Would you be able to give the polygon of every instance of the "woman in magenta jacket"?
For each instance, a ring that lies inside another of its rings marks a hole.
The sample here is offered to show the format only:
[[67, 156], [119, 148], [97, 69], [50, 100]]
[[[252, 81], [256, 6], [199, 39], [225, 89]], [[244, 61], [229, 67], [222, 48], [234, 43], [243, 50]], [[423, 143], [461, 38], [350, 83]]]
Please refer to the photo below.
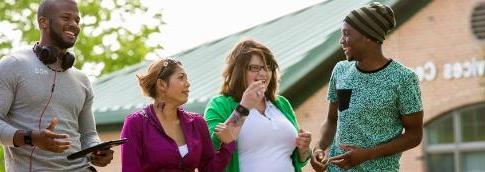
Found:
[[194, 171], [196, 169], [200, 172], [213, 172], [222, 171], [229, 162], [232, 154], [235, 148], [235, 143], [227, 130], [224, 124], [220, 124], [217, 130], [217, 134], [224, 142], [218, 151], [214, 150], [208, 131], [207, 124], [200, 114], [184, 111], [180, 106], [187, 102], [190, 84], [184, 69], [179, 61], [171, 58], [168, 58], [154, 61], [150, 66], [146, 75], [138, 76], [140, 86], [144, 94], [154, 99], [154, 103], [147, 106], [142, 110], [130, 114], [125, 119], [121, 135], [122, 138], [127, 138], [128, 142], [121, 147], [122, 157], [122, 172], [161, 171], [179, 172]]

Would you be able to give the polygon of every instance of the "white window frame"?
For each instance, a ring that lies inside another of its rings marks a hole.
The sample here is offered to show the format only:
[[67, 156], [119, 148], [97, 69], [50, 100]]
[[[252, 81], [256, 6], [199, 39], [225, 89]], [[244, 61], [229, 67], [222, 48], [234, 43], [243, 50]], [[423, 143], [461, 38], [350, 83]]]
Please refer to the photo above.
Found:
[[[453, 153], [455, 171], [460, 172], [462, 168], [462, 153], [466, 152], [485, 151], [485, 141], [465, 142], [462, 141], [461, 124], [461, 120], [460, 116], [462, 111], [470, 109], [478, 109], [485, 106], [485, 104], [481, 103], [483, 104], [473, 105], [469, 107], [461, 108], [453, 111], [449, 113], [444, 114], [437, 118], [443, 118], [449, 115], [452, 115], [452, 119], [454, 127], [454, 143], [436, 144], [431, 145], [427, 143], [428, 141], [428, 137], [426, 134], [424, 141], [425, 152], [426, 166], [428, 165], [428, 154], [449, 153]], [[425, 131], [428, 129], [425, 127]]]

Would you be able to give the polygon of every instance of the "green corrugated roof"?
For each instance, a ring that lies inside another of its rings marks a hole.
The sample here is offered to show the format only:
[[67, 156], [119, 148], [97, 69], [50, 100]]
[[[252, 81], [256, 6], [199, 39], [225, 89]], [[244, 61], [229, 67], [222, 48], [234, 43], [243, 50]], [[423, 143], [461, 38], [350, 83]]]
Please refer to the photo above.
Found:
[[[273, 52], [280, 66], [283, 73], [281, 80], [280, 92], [284, 94], [288, 92], [294, 92], [298, 95], [298, 90], [289, 90], [302, 87], [294, 87], [304, 82], [312, 85], [312, 81], [305, 81], [304, 79], [327, 61], [331, 59], [340, 48], [338, 41], [340, 35], [339, 31], [343, 18], [351, 10], [373, 1], [371, 0], [330, 0], [312, 6], [245, 30], [211, 42], [206, 43], [175, 55], [183, 63], [191, 83], [189, 100], [185, 106], [189, 111], [203, 112], [207, 101], [212, 97], [218, 94], [221, 83], [221, 75], [224, 64], [224, 60], [229, 51], [236, 43], [245, 38], [251, 38], [268, 46]], [[151, 62], [142, 62], [101, 78], [93, 84], [95, 96], [93, 110], [98, 125], [121, 123], [126, 115], [130, 112], [138, 110], [151, 100], [142, 96], [135, 74], [143, 74]], [[419, 1], [409, 0], [405, 3], [398, 0], [380, 0], [381, 3], [392, 6], [396, 12], [396, 7], [401, 6], [407, 10], [414, 4]], [[325, 76], [330, 74], [326, 72], [318, 75]]]

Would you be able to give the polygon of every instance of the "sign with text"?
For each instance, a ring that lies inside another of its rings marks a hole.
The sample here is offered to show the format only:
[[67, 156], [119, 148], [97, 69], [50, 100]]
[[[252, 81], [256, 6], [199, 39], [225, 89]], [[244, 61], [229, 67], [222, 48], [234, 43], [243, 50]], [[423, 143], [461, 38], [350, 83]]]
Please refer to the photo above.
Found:
[[[468, 78], [477, 77], [483, 77], [485, 74], [485, 59], [473, 58], [472, 59], [464, 61], [452, 63], [447, 63], [443, 64], [441, 72], [443, 79], [447, 80], [456, 79]], [[438, 76], [439, 72], [437, 67], [435, 63], [430, 60], [422, 65], [414, 68], [414, 70], [418, 76], [420, 81], [430, 81], [435, 80]]]

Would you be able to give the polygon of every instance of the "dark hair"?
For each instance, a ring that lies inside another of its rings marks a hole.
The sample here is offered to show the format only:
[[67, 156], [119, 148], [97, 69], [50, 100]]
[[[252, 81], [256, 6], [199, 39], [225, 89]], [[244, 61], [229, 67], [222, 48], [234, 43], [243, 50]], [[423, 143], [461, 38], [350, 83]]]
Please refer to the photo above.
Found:
[[162, 58], [153, 61], [144, 75], [137, 75], [138, 81], [144, 95], [156, 99], [157, 95], [156, 88], [157, 80], [160, 79], [166, 82], [168, 86], [169, 82], [168, 81], [170, 77], [175, 71], [175, 70], [181, 66], [182, 66], [182, 63], [174, 58]]
[[[54, 8], [57, 2], [58, 3], [60, 2], [57, 0], [42, 0], [39, 5], [39, 6], [37, 10], [37, 18], [38, 20], [40, 16], [42, 16], [50, 19], [52, 15], [51, 13], [55, 12], [57, 9]], [[78, 3], [74, 0], [71, 0], [68, 2], [73, 3]], [[63, 2], [67, 2], [68, 1], [64, 0]]]
[[275, 101], [276, 97], [276, 93], [278, 89], [279, 73], [279, 67], [271, 51], [267, 47], [260, 43], [250, 39], [248, 39], [240, 42], [233, 48], [229, 54], [226, 59], [226, 65], [223, 74], [223, 84], [220, 92], [222, 95], [229, 96], [233, 97], [236, 101], [240, 101], [245, 90], [247, 86], [246, 79], [246, 72], [248, 68], [249, 63], [253, 55], [259, 56], [266, 65], [271, 66], [269, 67], [272, 72], [272, 76], [267, 89], [265, 95], [270, 101]]
[[38, 17], [43, 16], [47, 18], [50, 18], [49, 11], [53, 10], [52, 9], [52, 2], [53, 4], [52, 0], [43, 0], [39, 5], [39, 6], [37, 10], [37, 18], [40, 18]]

